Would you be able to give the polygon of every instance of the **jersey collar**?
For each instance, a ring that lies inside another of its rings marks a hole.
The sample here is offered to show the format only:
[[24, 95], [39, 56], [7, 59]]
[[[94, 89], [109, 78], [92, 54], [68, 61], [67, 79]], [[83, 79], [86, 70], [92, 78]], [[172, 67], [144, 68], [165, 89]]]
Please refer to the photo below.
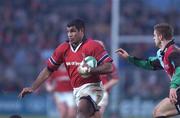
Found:
[[165, 48], [161, 51], [161, 55], [164, 55], [168, 48], [169, 47], [175, 43], [174, 40], [175, 39], [172, 40], [166, 44]]
[[86, 36], [84, 36], [78, 45], [73, 45], [69, 43], [70, 45], [70, 47], [73, 52], [77, 52], [77, 51], [83, 43], [87, 40]]

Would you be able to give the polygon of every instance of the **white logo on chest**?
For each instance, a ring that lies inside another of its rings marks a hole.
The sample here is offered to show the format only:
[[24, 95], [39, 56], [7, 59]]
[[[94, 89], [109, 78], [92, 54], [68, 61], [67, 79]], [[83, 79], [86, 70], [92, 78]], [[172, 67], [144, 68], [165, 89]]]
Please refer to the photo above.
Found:
[[80, 62], [66, 62], [66, 65], [69, 66], [74, 65], [75, 66], [79, 66], [80, 64]]

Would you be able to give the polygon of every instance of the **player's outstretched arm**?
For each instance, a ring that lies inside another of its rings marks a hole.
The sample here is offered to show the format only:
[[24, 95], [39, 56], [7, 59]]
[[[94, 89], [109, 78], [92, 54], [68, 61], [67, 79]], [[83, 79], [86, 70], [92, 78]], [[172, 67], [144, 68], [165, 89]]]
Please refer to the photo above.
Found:
[[128, 59], [129, 53], [128, 55], [127, 51], [123, 50], [125, 49], [120, 48], [115, 51], [115, 52], [121, 57], [125, 59]]
[[48, 79], [48, 78], [52, 72], [47, 69], [47, 67], [43, 69], [40, 73], [37, 78], [33, 83], [31, 87], [22, 88], [24, 89], [20, 92], [19, 97], [22, 98], [27, 94], [34, 92], [39, 86], [40, 88], [40, 86], [44, 81]]

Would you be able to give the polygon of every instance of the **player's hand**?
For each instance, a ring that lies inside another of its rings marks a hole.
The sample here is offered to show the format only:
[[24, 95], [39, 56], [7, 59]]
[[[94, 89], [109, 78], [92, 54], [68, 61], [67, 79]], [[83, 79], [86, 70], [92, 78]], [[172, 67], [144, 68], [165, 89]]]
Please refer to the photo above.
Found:
[[86, 78], [90, 76], [91, 67], [86, 64], [84, 60], [83, 60], [77, 69], [80, 75], [84, 78]]
[[19, 95], [20, 98], [22, 98], [26, 95], [32, 93], [34, 90], [30, 87], [26, 87], [28, 88], [23, 88], [23, 89]]
[[124, 49], [120, 48], [115, 51], [119, 56], [120, 56], [125, 59], [127, 59], [129, 55]]
[[78, 71], [81, 75], [88, 74], [90, 73], [91, 67], [86, 64], [84, 60], [80, 63], [80, 64], [78, 68]]
[[171, 88], [169, 94], [170, 102], [172, 103], [176, 103], [177, 101], [177, 96], [176, 89], [175, 88]]

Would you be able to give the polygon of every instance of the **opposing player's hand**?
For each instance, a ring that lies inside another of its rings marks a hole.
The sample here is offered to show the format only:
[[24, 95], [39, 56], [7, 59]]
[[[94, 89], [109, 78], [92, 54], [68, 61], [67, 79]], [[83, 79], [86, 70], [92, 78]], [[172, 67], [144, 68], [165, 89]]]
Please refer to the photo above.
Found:
[[115, 51], [119, 56], [120, 56], [125, 59], [127, 59], [129, 55], [124, 49], [120, 48]]
[[26, 87], [28, 88], [23, 88], [23, 89], [19, 95], [20, 98], [22, 98], [27, 94], [29, 94], [33, 92], [33, 89], [30, 87]]
[[172, 103], [176, 103], [177, 102], [177, 98], [176, 89], [175, 88], [171, 88], [169, 94], [170, 102]]

